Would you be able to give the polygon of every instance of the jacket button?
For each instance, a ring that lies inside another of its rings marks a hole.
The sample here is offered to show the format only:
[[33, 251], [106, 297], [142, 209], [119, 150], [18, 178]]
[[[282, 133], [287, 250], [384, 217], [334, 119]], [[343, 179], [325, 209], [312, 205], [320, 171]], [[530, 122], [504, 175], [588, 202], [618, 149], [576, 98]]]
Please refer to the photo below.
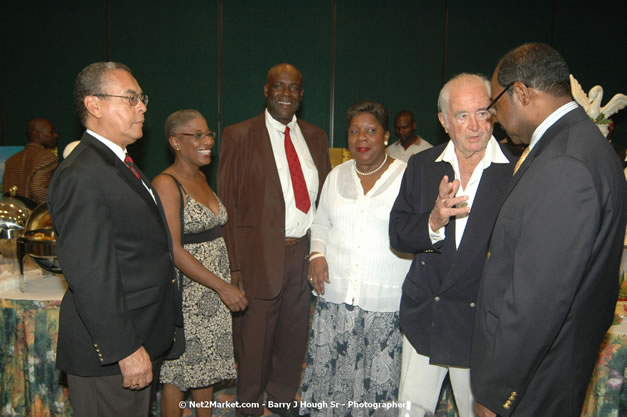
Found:
[[469, 304], [470, 308], [475, 308], [476, 306], [477, 305], [473, 302], [472, 302]]
[[440, 301], [440, 297], [439, 296], [435, 296], [434, 299], [436, 302], [439, 301]]
[[420, 263], [420, 265], [424, 266], [425, 265], [425, 261], [423, 260], [421, 260]]

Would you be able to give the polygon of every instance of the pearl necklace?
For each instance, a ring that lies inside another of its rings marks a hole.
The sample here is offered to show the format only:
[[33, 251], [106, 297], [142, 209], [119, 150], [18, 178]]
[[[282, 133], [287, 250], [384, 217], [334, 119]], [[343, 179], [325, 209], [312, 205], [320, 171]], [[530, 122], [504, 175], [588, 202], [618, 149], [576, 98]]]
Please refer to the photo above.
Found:
[[354, 169], [357, 174], [364, 176], [372, 175], [378, 171], [386, 164], [388, 157], [387, 153], [385, 153], [385, 156], [383, 161], [378, 167], [371, 171], [367, 172], [362, 172], [357, 169], [356, 163], [355, 161]]

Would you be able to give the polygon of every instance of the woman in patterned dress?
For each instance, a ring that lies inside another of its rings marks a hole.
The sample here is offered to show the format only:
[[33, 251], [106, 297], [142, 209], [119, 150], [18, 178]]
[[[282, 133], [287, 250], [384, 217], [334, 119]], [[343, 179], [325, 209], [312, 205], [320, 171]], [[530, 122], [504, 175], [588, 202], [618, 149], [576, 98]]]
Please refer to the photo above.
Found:
[[389, 214], [399, 190], [406, 163], [386, 156], [385, 147], [390, 134], [387, 128], [387, 112], [379, 103], [363, 102], [351, 107], [347, 112], [348, 130], [348, 146], [354, 158], [334, 168], [325, 181], [311, 232], [309, 280], [318, 296], [307, 352], [300, 413], [315, 416], [352, 416], [395, 415], [399, 409], [377, 410], [377, 406], [397, 400], [400, 372], [402, 339], [399, 327], [399, 312], [402, 283], [411, 263], [411, 258], [404, 258], [391, 251], [388, 235]]
[[[239, 288], [230, 283], [230, 271], [227, 253], [220, 229], [227, 219], [225, 208], [210, 187], [200, 167], [210, 163], [215, 134], [210, 130], [204, 117], [197, 110], [179, 110], [168, 117], [165, 124], [165, 135], [175, 154], [175, 162], [153, 180], [153, 185], [162, 202], [172, 239], [174, 259], [177, 269], [183, 273], [183, 307], [185, 342], [185, 351], [179, 358], [163, 362], [159, 379], [163, 386], [161, 401], [162, 417], [180, 417], [183, 410], [178, 406], [186, 391], [190, 390], [195, 401], [213, 401], [213, 384], [236, 376], [233, 353], [231, 318], [230, 311], [240, 311], [246, 308], [247, 300]], [[198, 408], [195, 413], [199, 417], [211, 416], [212, 408]], [[181, 237], [181, 198], [183, 203], [184, 242]]]

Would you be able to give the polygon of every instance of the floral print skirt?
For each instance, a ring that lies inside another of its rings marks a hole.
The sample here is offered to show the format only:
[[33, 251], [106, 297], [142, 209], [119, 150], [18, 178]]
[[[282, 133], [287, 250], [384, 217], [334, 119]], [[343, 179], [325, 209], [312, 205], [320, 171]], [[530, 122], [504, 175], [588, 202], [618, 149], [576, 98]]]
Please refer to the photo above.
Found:
[[310, 335], [302, 390], [300, 415], [308, 413], [312, 416], [396, 416], [399, 409], [391, 407], [386, 412], [384, 404], [397, 401], [401, 364], [402, 337], [399, 327], [399, 312], [370, 312], [355, 306], [331, 303], [319, 298], [317, 302]]

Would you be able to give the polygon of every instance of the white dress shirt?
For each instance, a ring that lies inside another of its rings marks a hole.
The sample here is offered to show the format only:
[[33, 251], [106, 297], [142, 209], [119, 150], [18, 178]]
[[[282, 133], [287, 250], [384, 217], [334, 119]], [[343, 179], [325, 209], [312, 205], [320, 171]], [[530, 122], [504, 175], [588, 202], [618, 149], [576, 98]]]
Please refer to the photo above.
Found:
[[394, 312], [399, 310], [402, 284], [411, 264], [411, 256], [400, 257], [392, 251], [389, 241], [388, 229], [390, 212], [399, 191], [406, 165], [403, 161], [395, 160], [380, 177], [370, 191], [365, 195], [358, 176], [355, 171], [355, 160], [350, 160], [339, 165], [332, 170], [325, 181], [314, 223], [311, 228], [311, 252], [318, 252], [324, 254], [328, 263], [330, 284], [325, 283], [325, 294], [319, 296], [330, 302], [356, 305], [365, 310], [377, 312]]
[[288, 163], [285, 151], [285, 125], [274, 119], [266, 108], [265, 115], [265, 122], [268, 131], [285, 202], [285, 236], [298, 238], [304, 236], [310, 228], [315, 214], [315, 203], [318, 195], [319, 179], [317, 169], [302, 133], [297, 123], [296, 115], [287, 125], [290, 129], [290, 137], [299, 159], [311, 202], [311, 207], [307, 213], [303, 213], [300, 209], [296, 208], [294, 195]]
[[567, 113], [575, 109], [580, 106], [574, 101], [565, 104], [556, 110], [550, 115], [535, 129], [533, 133], [528, 147], [531, 150], [541, 138], [548, 129]]
[[386, 153], [393, 158], [403, 160], [401, 161], [407, 162], [410, 157], [415, 154], [423, 151], [427, 149], [432, 148], [431, 144], [422, 138], [420, 138], [420, 142], [418, 144], [414, 143], [412, 144], [406, 149], [403, 147], [399, 140], [389, 145], [386, 149]]
[[[468, 196], [468, 200], [457, 207], [472, 207], [478, 188], [484, 170], [488, 168], [492, 163], [509, 163], [509, 161], [500, 148], [495, 138], [492, 136], [489, 140], [483, 157], [474, 170], [465, 188], [462, 187], [461, 182], [455, 197]], [[458, 161], [453, 141], [451, 140], [440, 155], [436, 158], [436, 162], [448, 162], [453, 168], [455, 174], [455, 178], [460, 179], [461, 175]], [[461, 216], [457, 216], [455, 220], [455, 234], [456, 248], [459, 248], [470, 213]], [[435, 232], [431, 230], [431, 226], [429, 224], [429, 231], [432, 242], [434, 243], [445, 238], [445, 229], [444, 227]]]

